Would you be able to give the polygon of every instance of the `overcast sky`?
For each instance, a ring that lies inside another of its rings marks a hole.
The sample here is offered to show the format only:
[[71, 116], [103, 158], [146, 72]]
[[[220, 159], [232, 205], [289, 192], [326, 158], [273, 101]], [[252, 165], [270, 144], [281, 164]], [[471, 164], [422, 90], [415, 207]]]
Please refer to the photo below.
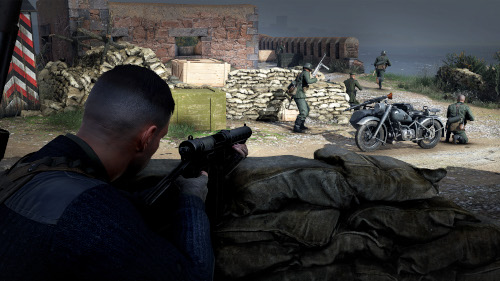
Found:
[[[257, 6], [259, 10], [259, 32], [272, 36], [352, 36], [358, 38], [361, 44], [365, 46], [447, 46], [451, 45], [500, 47], [500, 0], [314, 0], [310, 1], [302, 0], [186, 0], [179, 1], [158, 0], [113, 0], [120, 2], [148, 2], [190, 4], [252, 4]], [[286, 25], [277, 25], [278, 18], [284, 21], [286, 16]]]

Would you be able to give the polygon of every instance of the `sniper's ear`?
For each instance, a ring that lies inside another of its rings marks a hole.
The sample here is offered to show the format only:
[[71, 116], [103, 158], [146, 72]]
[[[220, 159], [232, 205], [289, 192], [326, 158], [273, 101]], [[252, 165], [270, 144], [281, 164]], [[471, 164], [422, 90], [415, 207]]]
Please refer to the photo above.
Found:
[[142, 152], [146, 150], [153, 140], [155, 135], [156, 134], [158, 129], [156, 125], [145, 126], [144, 128], [139, 134], [137, 140], [136, 149], [138, 152]]

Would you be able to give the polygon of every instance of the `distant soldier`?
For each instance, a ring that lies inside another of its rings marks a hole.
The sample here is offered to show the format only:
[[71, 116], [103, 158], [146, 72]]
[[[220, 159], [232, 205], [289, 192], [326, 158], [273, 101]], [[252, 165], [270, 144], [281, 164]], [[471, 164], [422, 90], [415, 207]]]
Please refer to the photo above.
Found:
[[363, 89], [355, 78], [355, 73], [350, 72], [350, 78], [344, 81], [345, 86], [346, 88], [346, 92], [349, 96], [349, 102], [351, 106], [352, 106], [359, 103], [356, 99], [356, 88], [359, 88], [357, 89], [361, 90]]
[[465, 95], [459, 95], [457, 99], [457, 103], [452, 104], [448, 106], [447, 115], [448, 120], [447, 123], [447, 130], [445, 142], [449, 142], [450, 134], [453, 133], [453, 143], [458, 144], [464, 144], [468, 142], [467, 136], [465, 132], [465, 126], [468, 120], [470, 121], [474, 121], [474, 117], [471, 112], [470, 108], [464, 104], [465, 99]]
[[385, 70], [388, 66], [391, 66], [390, 60], [387, 56], [385, 51], [382, 51], [380, 56], [377, 57], [374, 64], [376, 70], [377, 78], [377, 84], [379, 85], [379, 89], [382, 89], [382, 81], [384, 80], [384, 76]]
[[309, 114], [310, 108], [305, 99], [306, 97], [306, 92], [308, 89], [310, 84], [317, 82], [318, 79], [314, 77], [312, 79], [311, 76], [312, 67], [311, 63], [306, 63], [303, 67], [303, 71], [298, 75], [296, 79], [297, 83], [297, 90], [294, 96], [294, 100], [297, 106], [299, 111], [299, 115], [297, 116], [293, 130], [293, 132], [299, 133], [303, 133], [303, 131], [308, 129], [304, 124], [306, 119]]
[[275, 53], [277, 60], [277, 65], [278, 67], [282, 67], [281, 62], [281, 54], [283, 54], [285, 50], [285, 47], [282, 41], [279, 41], [277, 47], [276, 45]]

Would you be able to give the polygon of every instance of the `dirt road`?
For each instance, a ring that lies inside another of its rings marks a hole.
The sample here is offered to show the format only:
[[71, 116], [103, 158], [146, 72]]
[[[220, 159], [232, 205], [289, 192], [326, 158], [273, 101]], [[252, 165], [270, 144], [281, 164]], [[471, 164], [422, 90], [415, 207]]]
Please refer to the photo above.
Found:
[[[441, 195], [487, 219], [500, 224], [500, 110], [487, 109], [470, 106], [477, 120], [467, 125], [467, 131], [470, 141], [468, 145], [457, 145], [441, 142], [435, 148], [426, 150], [411, 142], [403, 142], [384, 146], [377, 151], [365, 154], [390, 156], [424, 168], [447, 168], [448, 174], [440, 183], [440, 191]], [[305, 124], [311, 128], [306, 134], [292, 134], [292, 122], [265, 122], [228, 120], [228, 128], [236, 128], [246, 123], [255, 132], [247, 143], [250, 151], [249, 157], [260, 157], [280, 155], [294, 155], [313, 159], [313, 152], [327, 144], [338, 145], [361, 154], [354, 141], [355, 130], [349, 125], [321, 123], [309, 120]], [[0, 128], [9, 130], [11, 134], [5, 157], [0, 163], [0, 168], [8, 167], [17, 159], [25, 154], [36, 150], [58, 135], [66, 133], [57, 128], [47, 128], [36, 124], [28, 123], [22, 117], [0, 119]], [[445, 115], [447, 103], [433, 101], [426, 97], [415, 93], [394, 90], [390, 88], [379, 90], [375, 84], [360, 80], [365, 90], [358, 92], [358, 100], [364, 100], [394, 92], [394, 102], [405, 102], [412, 103], [416, 109], [421, 109], [424, 105], [441, 109], [441, 116]], [[176, 146], [181, 140], [164, 139], [154, 158], [179, 158]], [[335, 81], [342, 81], [348, 78], [346, 74], [329, 74], [326, 78]]]

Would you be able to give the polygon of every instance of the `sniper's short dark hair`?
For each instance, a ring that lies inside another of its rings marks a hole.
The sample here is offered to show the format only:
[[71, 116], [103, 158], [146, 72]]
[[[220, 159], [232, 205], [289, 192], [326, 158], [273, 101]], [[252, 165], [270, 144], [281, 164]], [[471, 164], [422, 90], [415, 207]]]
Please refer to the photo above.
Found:
[[168, 84], [163, 80], [153, 71], [143, 67], [132, 65], [120, 65], [105, 73], [99, 78], [90, 93], [86, 102], [84, 116], [84, 120], [91, 120], [98, 123], [106, 128], [115, 132], [126, 132], [152, 123], [161, 129], [168, 124], [170, 117], [174, 110], [175, 104]]

